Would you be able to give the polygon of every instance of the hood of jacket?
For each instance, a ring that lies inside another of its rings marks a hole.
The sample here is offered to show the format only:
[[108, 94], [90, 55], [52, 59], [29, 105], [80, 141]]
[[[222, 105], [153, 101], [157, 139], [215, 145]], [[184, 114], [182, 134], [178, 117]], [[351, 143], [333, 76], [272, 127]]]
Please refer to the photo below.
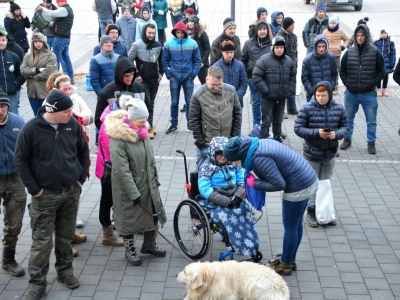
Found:
[[365, 41], [363, 45], [366, 46], [370, 45], [372, 41], [372, 40], [369, 28], [368, 26], [364, 24], [359, 24], [354, 31], [354, 45], [358, 45], [356, 37], [357, 36], [357, 32], [359, 29], [363, 29], [364, 31], [365, 37]]
[[275, 26], [279, 26], [282, 25], [282, 23], [279, 25], [276, 22], [276, 18], [280, 13], [283, 17], [284, 19], [284, 13], [279, 11], [276, 11], [272, 13], [271, 16], [271, 24]]
[[183, 22], [179, 22], [177, 23], [176, 23], [171, 32], [175, 38], [177, 38], [176, 35], [176, 31], [179, 30], [183, 31], [185, 34], [184, 40], [185, 39], [188, 37], [188, 30], [186, 26]]
[[221, 151], [223, 151], [225, 145], [228, 141], [228, 138], [224, 137], [214, 137], [211, 141], [209, 145], [208, 153], [207, 155], [210, 162], [215, 165], [221, 165], [216, 161], [215, 156], [216, 152]]
[[14, 16], [10, 10], [8, 10], [5, 15], [7, 17], [11, 19], [14, 19]]
[[261, 20], [255, 24], [256, 29], [255, 34], [253, 38], [256, 41], [258, 41], [259, 35], [258, 37], [258, 32], [259, 26], [263, 24], [267, 26], [267, 34], [264, 40], [264, 44], [265, 43], [271, 42], [270, 33], [270, 27], [266, 21], [262, 20]]
[[[313, 52], [318, 56], [325, 56], [328, 51], [329, 47], [329, 43], [327, 39], [324, 35], [320, 34], [320, 35], [315, 36], [313, 45], [314, 47]], [[322, 55], [318, 54], [317, 49], [317, 44], [321, 42], [324, 42], [326, 46], [326, 50], [325, 51]]]
[[[122, 140], [130, 142], [135, 143], [140, 139], [137, 134], [134, 130], [129, 127], [129, 125], [123, 122], [123, 117], [128, 115], [128, 112], [124, 110], [117, 110], [109, 113], [105, 119], [105, 130], [108, 136], [111, 138]], [[148, 124], [145, 125], [148, 127]]]
[[[150, 23], [143, 26], [142, 31], [141, 37], [142, 41], [146, 44], [146, 48], [150, 48], [151, 49], [154, 43], [155, 39], [155, 37], [154, 36], [153, 40], [149, 40], [146, 35], [146, 31], [148, 26], [149, 26]], [[157, 30], [156, 28], [155, 30]]]
[[117, 85], [117, 86], [121, 87], [123, 84], [123, 80], [122, 82], [123, 76], [124, 74], [128, 72], [129, 69], [136, 69], [134, 64], [133, 64], [132, 60], [128, 59], [128, 58], [123, 56], [119, 56], [117, 60], [114, 75], [114, 80]]
[[[311, 100], [312, 103], [317, 106], [322, 107], [330, 107], [334, 104], [335, 100], [333, 98], [333, 91], [330, 82], [326, 81], [322, 81], [315, 85], [313, 96]], [[315, 97], [316, 91], [316, 89], [320, 86], [324, 86], [328, 92], [329, 98], [329, 100], [327, 104], [323, 105], [319, 104]]]

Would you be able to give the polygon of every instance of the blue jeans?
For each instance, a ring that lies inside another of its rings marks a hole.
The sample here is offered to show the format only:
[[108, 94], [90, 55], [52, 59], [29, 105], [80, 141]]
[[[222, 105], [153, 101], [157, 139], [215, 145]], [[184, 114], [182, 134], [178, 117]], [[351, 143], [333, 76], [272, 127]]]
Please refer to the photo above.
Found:
[[193, 80], [189, 79], [182, 81], [178, 80], [174, 78], [170, 80], [171, 103], [170, 110], [171, 118], [170, 120], [171, 124], [177, 126], [178, 124], [179, 103], [179, 99], [181, 87], [183, 88], [184, 95], [185, 99], [186, 108], [186, 112], [187, 128], [189, 128], [189, 119], [188, 115], [191, 96], [192, 96], [194, 88], [194, 84]]
[[303, 231], [303, 216], [308, 203], [308, 199], [304, 199], [306, 200], [295, 202], [288, 201], [286, 200], [282, 200], [282, 215], [284, 230], [283, 244], [283, 248], [281, 260], [286, 264], [291, 264], [293, 259], [295, 261], [298, 249], [302, 239]]
[[197, 147], [196, 148], [196, 171], [199, 171], [199, 169], [201, 165], [207, 158], [209, 147], [210, 146], [208, 146], [201, 149]]
[[53, 43], [53, 51], [55, 54], [57, 58], [58, 69], [60, 69], [60, 63], [64, 73], [68, 75], [71, 79], [72, 81], [74, 78], [73, 69], [69, 54], [69, 50], [70, 38], [63, 38], [55, 37]]
[[36, 115], [37, 117], [37, 112], [42, 105], [42, 104], [44, 100], [45, 99], [33, 98], [29, 98], [29, 101], [35, 117]]
[[351, 140], [353, 135], [354, 127], [354, 120], [360, 104], [364, 111], [365, 117], [367, 124], [367, 142], [376, 142], [377, 115], [378, 105], [377, 93], [376, 89], [372, 91], [364, 93], [352, 93], [346, 90], [344, 100], [345, 108], [349, 121], [349, 131], [346, 137], [347, 139]]
[[[335, 158], [330, 159], [332, 160], [326, 161], [316, 162], [307, 160], [307, 161], [312, 167], [315, 171], [317, 175], [319, 180], [322, 180], [331, 179], [332, 175], [333, 175], [333, 171], [335, 164]], [[316, 194], [310, 196], [307, 207], [310, 208], [314, 208], [315, 210], [315, 198]]]
[[53, 43], [55, 37], [53, 36], [47, 36], [47, 43], [49, 46], [51, 51]]
[[297, 110], [295, 95], [293, 95], [289, 96], [286, 100], [287, 113], [288, 112], [293, 112]]
[[171, 19], [172, 27], [174, 27], [176, 23], [180, 22], [181, 20], [182, 22], [182, 17], [181, 15], [175, 16], [174, 17], [171, 13]]
[[18, 93], [12, 95], [8, 95], [10, 101], [10, 105], [8, 109], [8, 111], [12, 113], [17, 114], [19, 103], [18, 97]]
[[262, 114], [261, 109], [261, 96], [254, 84], [252, 80], [249, 80], [248, 83], [250, 91], [250, 99], [252, 103], [253, 124], [253, 128], [256, 125], [260, 125], [261, 123], [261, 118]]
[[101, 32], [101, 36], [105, 35], [105, 28], [108, 24], [113, 23], [114, 23], [112, 18], [108, 19], [99, 19], [99, 24]]

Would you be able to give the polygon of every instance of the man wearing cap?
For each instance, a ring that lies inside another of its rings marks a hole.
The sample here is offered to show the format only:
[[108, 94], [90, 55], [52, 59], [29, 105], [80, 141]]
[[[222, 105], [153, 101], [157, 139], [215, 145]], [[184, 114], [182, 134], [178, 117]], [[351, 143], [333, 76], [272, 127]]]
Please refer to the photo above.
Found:
[[[284, 38], [286, 43], [286, 55], [291, 58], [296, 69], [297, 69], [298, 59], [298, 47], [297, 36], [294, 32], [295, 23], [293, 19], [289, 17], [283, 18], [282, 27], [278, 32], [276, 36], [280, 36]], [[297, 115], [298, 111], [296, 105], [295, 94], [291, 94], [286, 100], [287, 112], [290, 115]]]
[[262, 97], [261, 107], [262, 113], [262, 123], [260, 133], [260, 138], [268, 138], [271, 119], [273, 118], [273, 139], [282, 143], [282, 132], [281, 128], [286, 98], [295, 93], [296, 79], [296, 69], [291, 58], [286, 55], [286, 43], [283, 37], [273, 37], [271, 53], [264, 55], [257, 61], [253, 70], [252, 78], [255, 86], [258, 90]]
[[256, 88], [252, 79], [252, 74], [255, 64], [259, 58], [265, 54], [270, 53], [271, 49], [271, 40], [269, 33], [269, 27], [266, 21], [262, 20], [256, 24], [257, 33], [253, 37], [246, 41], [243, 47], [242, 54], [242, 61], [245, 67], [247, 74], [250, 93], [250, 98], [252, 106], [253, 123], [253, 127], [261, 124], [261, 96]]
[[[42, 30], [37, 29], [39, 28], [32, 27], [34, 31], [43, 33], [47, 38], [47, 43], [51, 50], [54, 38], [54, 30], [53, 25], [54, 23], [52, 18], [50, 18], [50, 23], [47, 27]], [[39, 4], [35, 9], [34, 15], [32, 19], [32, 20], [36, 18], [39, 13], [38, 9], [39, 5], [40, 7], [44, 7], [50, 10], [57, 10], [57, 8], [53, 3], [52, 5], [52, 0], [43, 0], [43, 3]]]
[[384, 59], [380, 51], [370, 42], [370, 32], [368, 26], [361, 24], [356, 27], [354, 34], [356, 42], [342, 57], [340, 69], [340, 77], [346, 88], [344, 99], [346, 113], [349, 119], [349, 131], [340, 147], [341, 150], [346, 150], [351, 146], [354, 129], [354, 118], [361, 104], [364, 112], [367, 125], [367, 145], [369, 154], [376, 154], [376, 146], [375, 148], [376, 136], [378, 101], [376, 88], [386, 74]]
[[113, 41], [111, 37], [107, 35], [105, 35], [100, 38], [101, 52], [93, 57], [90, 61], [90, 83], [98, 97], [103, 88], [114, 80], [114, 72], [117, 60], [120, 55], [113, 53]]
[[116, 12], [117, 8], [116, 3], [112, 0], [94, 0], [92, 5], [92, 9], [98, 14], [99, 25], [101, 30], [101, 36], [105, 35], [105, 28], [108, 24], [113, 23], [113, 14]]
[[4, 228], [3, 229], [3, 251], [2, 268], [8, 271], [12, 276], [19, 277], [25, 275], [25, 270], [15, 261], [16, 246], [22, 226], [22, 222], [25, 210], [26, 202], [26, 195], [25, 188], [19, 178], [14, 166], [13, 161], [16, 141], [21, 128], [25, 123], [23, 118], [15, 114], [8, 112], [10, 101], [8, 95], [3, 92], [0, 88], [0, 140], [2, 141], [0, 144], [0, 204], [2, 199]]
[[206, 83], [196, 90], [193, 94], [190, 104], [189, 116], [190, 120], [190, 129], [192, 130], [194, 142], [196, 146], [196, 166], [198, 170], [200, 166], [207, 158], [209, 144], [214, 137], [220, 136], [224, 136], [228, 138], [240, 135], [242, 120], [241, 108], [238, 96], [234, 87], [228, 84], [223, 83], [223, 70], [217, 66], [213, 66], [208, 69], [208, 75], [206, 78]]
[[7, 32], [4, 30], [0, 30], [0, 88], [8, 95], [10, 102], [9, 106], [8, 111], [13, 113], [17, 113], [19, 102], [18, 92], [19, 92], [25, 80], [21, 74], [20, 69], [21, 62], [18, 56], [14, 53], [6, 49], [8, 41], [7, 40]]
[[32, 243], [28, 270], [30, 275], [28, 294], [27, 299], [39, 299], [44, 296], [47, 284], [46, 278], [49, 268], [49, 260], [53, 245], [53, 231], [56, 230], [55, 241], [55, 248], [57, 279], [71, 289], [79, 287], [79, 283], [73, 274], [73, 257], [71, 243], [74, 237], [77, 212], [80, 195], [89, 167], [89, 157], [88, 144], [79, 122], [72, 117], [73, 102], [66, 94], [58, 90], [52, 90], [46, 99], [44, 104], [38, 111], [38, 115], [27, 122], [20, 132], [15, 149], [14, 164], [17, 172], [32, 198], [29, 206], [32, 234]]
[[73, 85], [74, 83], [74, 74], [69, 52], [70, 37], [74, 19], [74, 14], [72, 9], [67, 2], [67, 0], [56, 0], [57, 6], [60, 8], [56, 10], [51, 10], [44, 7], [39, 6], [37, 9], [38, 12], [42, 12], [48, 17], [53, 19], [54, 36], [55, 36], [53, 43], [53, 51], [56, 55], [57, 58], [58, 68], [62, 67], [62, 71], [67, 74], [70, 78]]
[[257, 23], [261, 21], [265, 21], [267, 23], [268, 27], [268, 34], [271, 40], [274, 36], [273, 37], [273, 32], [271, 26], [267, 21], [267, 18], [268, 14], [267, 9], [263, 7], [259, 7], [257, 10], [257, 19], [250, 24], [249, 27], [248, 34], [249, 38], [253, 38], [256, 34], [256, 27]]
[[318, 82], [324, 81], [328, 81], [333, 87], [336, 86], [337, 74], [336, 59], [333, 53], [329, 52], [329, 44], [327, 39], [323, 34], [315, 36], [314, 43], [313, 51], [304, 58], [302, 66], [302, 70], [301, 79], [307, 94], [306, 97], [308, 103], [314, 94], [315, 86]]
[[[120, 42], [120, 28], [115, 24], [111, 23], [106, 26], [105, 30], [105, 34], [111, 37], [113, 42], [113, 52], [116, 54], [127, 57], [127, 50], [125, 46]], [[100, 43], [94, 48], [93, 55], [94, 56], [100, 53], [102, 48], [101, 42], [100, 38]]]
[[241, 60], [241, 50], [240, 41], [239, 37], [235, 34], [236, 32], [236, 24], [233, 18], [226, 18], [223, 23], [223, 33], [215, 39], [212, 43], [210, 58], [210, 66], [211, 66], [222, 57], [221, 49], [221, 45], [223, 41], [227, 40], [231, 40], [235, 44], [236, 48], [234, 57], [238, 60]]
[[302, 34], [304, 46], [307, 48], [307, 55], [313, 51], [313, 42], [316, 36], [321, 34], [329, 25], [329, 18], [326, 14], [326, 6], [323, 4], [319, 4], [316, 9], [316, 13], [306, 24], [303, 30]]
[[190, 131], [189, 122], [189, 108], [190, 100], [192, 96], [194, 88], [194, 78], [198, 75], [201, 65], [201, 57], [197, 42], [188, 37], [188, 29], [182, 22], [178, 22], [171, 32], [173, 37], [165, 43], [162, 55], [162, 66], [166, 76], [170, 82], [171, 104], [170, 108], [171, 120], [170, 118], [171, 126], [167, 129], [166, 134], [177, 132], [179, 103], [180, 90], [183, 89], [185, 99], [186, 109], [187, 130]]

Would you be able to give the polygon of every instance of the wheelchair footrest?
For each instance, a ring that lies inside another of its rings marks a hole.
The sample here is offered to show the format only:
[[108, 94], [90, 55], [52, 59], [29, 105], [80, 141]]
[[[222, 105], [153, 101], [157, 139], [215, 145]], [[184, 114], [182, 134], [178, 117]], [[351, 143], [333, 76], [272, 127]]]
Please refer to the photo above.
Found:
[[223, 253], [220, 253], [219, 261], [221, 261], [225, 260], [225, 258], [229, 256], [232, 261], [233, 259], [233, 251], [231, 250], [229, 250]]

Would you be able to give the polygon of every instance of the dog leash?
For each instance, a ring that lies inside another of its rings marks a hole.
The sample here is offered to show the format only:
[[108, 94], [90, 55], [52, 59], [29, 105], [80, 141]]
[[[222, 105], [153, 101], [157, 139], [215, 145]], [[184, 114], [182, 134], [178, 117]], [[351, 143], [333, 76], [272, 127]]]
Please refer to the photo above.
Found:
[[148, 211], [140, 202], [139, 204], [135, 206], [137, 207], [139, 211], [151, 227], [169, 244], [176, 250], [180, 253], [187, 259], [191, 262], [196, 262], [189, 257], [183, 251], [177, 247], [164, 236], [158, 229], [150, 219], [144, 214], [143, 210], [149, 215], [153, 218], [153, 214]]

